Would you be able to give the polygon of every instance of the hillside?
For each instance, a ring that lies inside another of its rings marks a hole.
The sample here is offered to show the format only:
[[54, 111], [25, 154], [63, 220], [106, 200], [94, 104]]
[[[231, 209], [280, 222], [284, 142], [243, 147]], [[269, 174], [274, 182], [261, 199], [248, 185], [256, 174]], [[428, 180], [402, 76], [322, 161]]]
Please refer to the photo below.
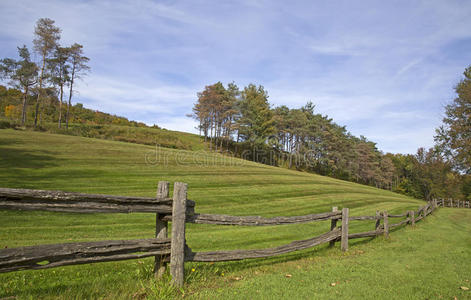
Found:
[[154, 195], [157, 180], [182, 181], [189, 183], [190, 197], [195, 200], [200, 210], [218, 213], [235, 211], [239, 214], [253, 213], [252, 207], [260, 208], [258, 212], [267, 215], [291, 215], [303, 213], [308, 209], [314, 212], [330, 210], [331, 206], [346, 205], [360, 212], [370, 209], [373, 204], [379, 210], [385, 204], [389, 209], [396, 207], [401, 210], [424, 202], [398, 194], [366, 186], [309, 173], [274, 167], [212, 153], [161, 148], [150, 146], [78, 137], [14, 130], [0, 130], [2, 171], [0, 177], [4, 186], [30, 188], [57, 189], [73, 191], [145, 196]]
[[[99, 124], [95, 125], [79, 124], [70, 124], [68, 131], [64, 128], [59, 129], [55, 123], [44, 123], [38, 131], [51, 133], [84, 137], [118, 141], [148, 145], [157, 145], [168, 148], [190, 150], [204, 150], [208, 149], [207, 144], [202, 141], [202, 138], [194, 134], [163, 129], [155, 127], [132, 126], [122, 125]], [[34, 130], [31, 128], [21, 128], [16, 123], [6, 119], [0, 118], [0, 129], [15, 128], [21, 130]]]
[[[47, 107], [42, 109], [38, 127], [34, 128], [33, 124], [34, 116], [34, 108], [36, 97], [30, 96], [27, 100], [28, 105], [26, 125], [21, 126], [21, 116], [22, 92], [14, 88], [8, 88], [0, 84], [0, 129], [11, 128], [17, 128], [42, 131], [53, 133], [87, 137], [127, 142], [150, 145], [157, 145], [170, 148], [192, 150], [200, 150], [207, 149], [206, 144], [202, 142], [200, 137], [194, 134], [174, 131], [161, 128], [156, 125], [152, 126], [148, 126], [141, 122], [133, 121], [121, 116], [95, 110], [85, 107], [80, 103], [70, 106], [70, 117], [69, 128], [66, 128], [65, 119], [62, 120], [61, 128], [58, 128], [59, 102], [55, 95], [50, 95]], [[66, 108], [64, 103], [62, 115], [66, 115]]]
[[[181, 181], [188, 183], [190, 199], [196, 201], [196, 211], [203, 213], [223, 213], [237, 215], [288, 216], [330, 211], [332, 206], [349, 207], [353, 216], [383, 210], [395, 212], [416, 208], [425, 202], [401, 195], [370, 187], [308, 173], [278, 168], [206, 152], [179, 150], [142, 145], [72, 136], [5, 129], [0, 131], [0, 179], [2, 187], [48, 189], [123, 195], [154, 196], [158, 180]], [[0, 211], [0, 248], [70, 241], [143, 238], [154, 236], [155, 215], [150, 214], [78, 214]], [[130, 295], [142, 289], [139, 283], [148, 280], [152, 260], [143, 260], [68, 267], [39, 271], [26, 271], [0, 275], [0, 281], [8, 283], [0, 296], [21, 295], [51, 296], [59, 293], [71, 297], [108, 297]], [[189, 224], [187, 234], [188, 244], [195, 250], [214, 250], [218, 249], [259, 248], [281, 245], [291, 241], [309, 237], [325, 231], [330, 226], [326, 221], [313, 224], [278, 226], [275, 233], [271, 227], [255, 228], [243, 228]], [[209, 277], [264, 262], [252, 259], [249, 264], [239, 262], [222, 264], [218, 267], [202, 264]], [[372, 228], [372, 223], [353, 224], [350, 229]], [[298, 259], [300, 254], [283, 255], [281, 260]], [[303, 255], [317, 255], [315, 250], [305, 250]], [[189, 282], [195, 282], [199, 279], [189, 276]], [[273, 263], [281, 259], [269, 259]]]

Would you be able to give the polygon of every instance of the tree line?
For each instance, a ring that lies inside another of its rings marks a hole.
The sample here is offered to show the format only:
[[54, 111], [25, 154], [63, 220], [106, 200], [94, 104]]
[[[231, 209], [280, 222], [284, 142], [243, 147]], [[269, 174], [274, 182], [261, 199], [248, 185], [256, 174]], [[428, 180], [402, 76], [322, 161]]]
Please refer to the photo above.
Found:
[[[73, 124], [77, 126], [88, 125], [113, 125], [137, 127], [148, 127], [145, 123], [129, 120], [124, 117], [111, 114], [95, 110], [84, 107], [82, 103], [68, 104], [69, 116], [69, 125]], [[24, 93], [20, 90], [13, 87], [8, 87], [0, 84], [0, 120], [3, 116], [9, 124], [7, 127], [15, 127], [21, 124], [22, 114], [22, 105]], [[57, 133], [67, 130], [64, 125], [61, 129], [58, 128], [59, 118], [61, 114], [60, 109], [63, 109], [62, 114], [66, 113], [63, 106], [64, 102], [61, 106], [59, 99], [59, 95], [52, 90], [47, 90], [48, 92], [43, 100], [43, 107], [40, 111], [40, 116], [37, 129], [46, 130]], [[36, 95], [30, 93], [27, 97], [27, 106], [34, 106], [36, 102]], [[26, 119], [31, 119], [31, 127], [33, 124], [35, 111], [26, 111]], [[159, 128], [157, 125], [153, 125], [152, 128]]]
[[[42, 115], [47, 114], [48, 108], [54, 104], [53, 98], [58, 99], [59, 108], [57, 109], [58, 117], [58, 127], [61, 128], [64, 122], [67, 130], [69, 124], [72, 102], [76, 81], [87, 73], [91, 68], [87, 65], [89, 58], [84, 55], [83, 46], [77, 43], [67, 46], [60, 45], [61, 29], [55, 25], [55, 21], [47, 18], [40, 18], [36, 23], [34, 30], [33, 49], [38, 58], [36, 62], [31, 59], [31, 54], [27, 46], [17, 47], [19, 59], [5, 58], [0, 60], [0, 73], [1, 79], [6, 80], [12, 88], [20, 90], [22, 94], [21, 113], [21, 126], [27, 123], [29, 98], [35, 98], [33, 115], [35, 128], [40, 124]], [[10, 106], [4, 113], [13, 113], [15, 107]]]
[[203, 91], [199, 92], [190, 117], [198, 121], [197, 129], [202, 137], [209, 142], [211, 150], [223, 152], [229, 151], [239, 157], [263, 163], [314, 172], [320, 174], [386, 189], [424, 199], [430, 199], [434, 197], [471, 198], [471, 95], [471, 67], [465, 70], [465, 78], [456, 87], [457, 99], [446, 108], [447, 117], [443, 119], [444, 125], [437, 129], [436, 144], [432, 149], [419, 148], [416, 154], [398, 154], [384, 153], [378, 149], [375, 143], [362, 136], [357, 137], [348, 132], [345, 126], [338, 125], [330, 117], [315, 112], [315, 106], [311, 101], [298, 108], [290, 108], [284, 105], [273, 108], [268, 101], [268, 93], [263, 86], [251, 84], [241, 89], [233, 82], [225, 86], [220, 82], [205, 87]]

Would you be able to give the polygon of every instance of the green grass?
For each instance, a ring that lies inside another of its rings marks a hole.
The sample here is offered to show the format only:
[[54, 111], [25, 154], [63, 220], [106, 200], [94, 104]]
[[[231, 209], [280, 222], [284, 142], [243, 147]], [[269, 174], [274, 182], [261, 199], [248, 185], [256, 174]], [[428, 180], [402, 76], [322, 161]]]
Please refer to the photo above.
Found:
[[227, 272], [222, 276], [216, 277], [208, 288], [195, 289], [186, 293], [192, 298], [201, 299], [374, 299], [471, 299], [471, 292], [461, 290], [461, 286], [471, 288], [471, 265], [467, 262], [471, 261], [471, 210], [442, 208], [414, 228], [408, 227], [392, 233], [389, 240], [378, 238], [364, 242], [355, 242], [347, 253], [343, 253], [337, 248], [320, 247], [318, 251], [312, 251], [304, 257], [283, 262], [266, 263], [259, 266]]
[[[203, 151], [186, 151], [120, 142], [34, 132], [5, 129], [0, 131], [0, 182], [1, 187], [48, 189], [82, 192], [142, 196], [154, 196], [158, 180], [181, 181], [189, 184], [189, 199], [196, 201], [196, 211], [203, 213], [219, 213], [237, 215], [288, 216], [330, 211], [332, 206], [349, 207], [352, 215], [374, 214], [375, 210], [387, 210], [392, 213], [416, 208], [424, 202], [387, 191], [321, 176], [258, 164]], [[22, 298], [84, 298], [181, 297], [182, 293], [196, 297], [209, 298], [230, 297], [240, 290], [239, 285], [250, 284], [261, 287], [266, 284], [264, 294], [257, 294], [245, 286], [251, 296], [283, 298], [284, 294], [269, 285], [276, 283], [281, 286], [288, 278], [275, 279], [279, 271], [294, 265], [302, 265], [300, 272], [323, 273], [316, 275], [329, 280], [329, 270], [344, 270], [350, 261], [367, 257], [366, 255], [355, 255], [357, 247], [371, 247], [371, 255], [382, 251], [380, 247], [390, 247], [397, 237], [428, 229], [424, 224], [416, 229], [395, 232], [391, 241], [376, 240], [370, 243], [355, 241], [349, 256], [343, 256], [338, 250], [321, 247], [268, 259], [214, 264], [186, 264], [186, 286], [184, 291], [172, 289], [164, 281], [157, 283], [152, 280], [152, 259], [147, 259], [64, 267], [38, 271], [25, 271], [0, 274], [0, 297], [15, 296]], [[153, 237], [156, 217], [151, 214], [76, 214], [37, 212], [0, 211], [0, 248], [63, 242], [142, 238]], [[307, 224], [270, 227], [231, 227], [189, 224], [187, 228], [187, 242], [194, 251], [205, 251], [223, 249], [251, 249], [277, 246], [325, 232], [329, 227], [328, 221]], [[386, 288], [387, 280], [381, 269], [379, 262], [365, 280], [377, 281], [379, 290]], [[290, 287], [293, 297], [306, 297], [313, 287], [291, 279]], [[351, 232], [373, 229], [373, 222], [351, 222]], [[457, 257], [445, 254], [447, 263], [458, 263]], [[243, 274], [244, 280], [234, 281], [226, 278]], [[335, 297], [334, 289], [326, 289], [326, 297]], [[430, 264], [440, 269], [443, 262], [433, 260]], [[307, 264], [311, 259], [315, 261], [325, 259], [325, 263]], [[429, 223], [439, 226], [440, 221], [433, 219]], [[463, 223], [463, 230], [470, 228], [469, 223]], [[316, 264], [320, 270], [311, 269]], [[230, 283], [229, 289], [221, 288]], [[260, 272], [260, 276], [248, 276]], [[295, 270], [290, 271], [295, 279]], [[419, 280], [423, 274], [417, 273]]]
[[[41, 125], [40, 130], [51, 133], [85, 137], [134, 143], [148, 145], [158, 145], [169, 148], [188, 150], [204, 150], [208, 148], [208, 144], [203, 142], [203, 138], [195, 134], [168, 130], [159, 128], [147, 127], [140, 127], [117, 125], [107, 125], [103, 124], [97, 125], [74, 123], [69, 124], [69, 129], [66, 130], [64, 126], [59, 130], [57, 123], [46, 122]], [[0, 117], [0, 129], [20, 127], [18, 122], [4, 117]], [[32, 124], [28, 124], [26, 128], [21, 128], [24, 130], [34, 130]]]

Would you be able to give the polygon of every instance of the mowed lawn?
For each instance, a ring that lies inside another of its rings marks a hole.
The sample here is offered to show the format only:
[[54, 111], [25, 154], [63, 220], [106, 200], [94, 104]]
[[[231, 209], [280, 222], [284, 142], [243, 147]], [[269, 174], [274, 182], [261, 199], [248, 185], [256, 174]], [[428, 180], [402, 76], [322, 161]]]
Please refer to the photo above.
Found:
[[[203, 151], [187, 151], [62, 135], [11, 130], [0, 130], [0, 187], [44, 189], [123, 195], [154, 196], [158, 180], [187, 182], [189, 198], [196, 201], [196, 212], [241, 215], [284, 216], [301, 215], [330, 211], [332, 206], [349, 207], [352, 215], [374, 214], [375, 210], [387, 210], [391, 213], [402, 212], [426, 204], [419, 200], [382, 190], [307, 173], [253, 163]], [[191, 295], [211, 298], [228, 297], [241, 289], [251, 291], [243, 284], [251, 284], [249, 280], [234, 280], [233, 289], [221, 290], [217, 288], [227, 284], [228, 276], [263, 272], [264, 276], [255, 276], [253, 280], [261, 280], [267, 284], [275, 283], [269, 275], [277, 276], [279, 268], [299, 263], [303, 272], [307, 260], [329, 259], [341, 270], [346, 259], [336, 248], [327, 250], [322, 246], [313, 249], [269, 259], [215, 264], [186, 264], [187, 282], [184, 291], [170, 289], [164, 282], [157, 283], [152, 280], [152, 259], [147, 259], [64, 267], [38, 271], [22, 271], [0, 275], [0, 296], [76, 298], [137, 298]], [[156, 217], [152, 214], [74, 214], [39, 212], [0, 211], [0, 248], [65, 242], [116, 239], [149, 238], [154, 235]], [[230, 227], [188, 224], [187, 243], [194, 251], [205, 251], [223, 249], [253, 249], [277, 246], [323, 233], [329, 229], [329, 222], [270, 227]], [[357, 247], [371, 247], [371, 253], [376, 247], [386, 247], [392, 243], [378, 239], [373, 242], [357, 241], [353, 243], [351, 253], [355, 253]], [[351, 232], [371, 230], [375, 225], [371, 222], [351, 222]], [[377, 265], [378, 286], [388, 285], [387, 274], [382, 274], [381, 265]], [[307, 297], [301, 290], [314, 288], [291, 281], [293, 292], [299, 291], [299, 297]], [[270, 294], [268, 285], [265, 292], [258, 298], [283, 297], [288, 295], [277, 293]], [[420, 231], [404, 229], [393, 233], [393, 238]], [[456, 255], [445, 261], [462, 266]], [[432, 267], [443, 268], [436, 259], [428, 262]], [[463, 222], [461, 229], [469, 232], [470, 224]], [[336, 293], [332, 289], [323, 295], [335, 297]], [[437, 248], [428, 254], [438, 253], [442, 248]], [[429, 221], [439, 227], [440, 221]], [[426, 230], [427, 221], [419, 227]], [[415, 278], [420, 279], [423, 273], [417, 273]], [[436, 218], [445, 217], [439, 211]], [[407, 247], [414, 247], [414, 242]], [[469, 255], [469, 250], [462, 255]]]

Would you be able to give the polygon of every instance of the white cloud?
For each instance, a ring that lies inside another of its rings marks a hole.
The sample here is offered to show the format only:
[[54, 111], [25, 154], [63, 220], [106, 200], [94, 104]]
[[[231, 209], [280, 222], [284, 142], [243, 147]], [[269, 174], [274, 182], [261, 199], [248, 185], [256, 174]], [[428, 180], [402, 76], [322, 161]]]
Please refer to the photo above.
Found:
[[172, 130], [186, 132], [194, 133], [198, 133], [198, 132], [196, 128], [198, 124], [192, 119], [185, 117], [177, 117], [173, 118], [168, 118], [160, 120], [158, 124], [161, 127]]
[[220, 80], [226, 83], [233, 80], [241, 86], [251, 82], [264, 85], [269, 93], [271, 102], [277, 105], [300, 106], [311, 100], [317, 105], [317, 111], [328, 115], [358, 136], [362, 134], [375, 141], [386, 151], [411, 151], [420, 146], [431, 146], [434, 128], [440, 123], [442, 106], [453, 97], [452, 88], [471, 59], [471, 48], [450, 46], [460, 42], [469, 45], [471, 41], [471, 3], [459, 1], [395, 2], [361, 1], [297, 1], [287, 5], [282, 1], [241, 1], [237, 2], [122, 0], [110, 1], [22, 0], [2, 0], [0, 4], [3, 25], [0, 29], [0, 57], [16, 55], [16, 45], [31, 44], [34, 24], [39, 17], [51, 17], [63, 29], [62, 40], [64, 44], [80, 42], [91, 59], [92, 72], [78, 87], [80, 92], [75, 99], [93, 108], [174, 129], [193, 131], [194, 123], [184, 115], [190, 112], [197, 93], [207, 85]]

